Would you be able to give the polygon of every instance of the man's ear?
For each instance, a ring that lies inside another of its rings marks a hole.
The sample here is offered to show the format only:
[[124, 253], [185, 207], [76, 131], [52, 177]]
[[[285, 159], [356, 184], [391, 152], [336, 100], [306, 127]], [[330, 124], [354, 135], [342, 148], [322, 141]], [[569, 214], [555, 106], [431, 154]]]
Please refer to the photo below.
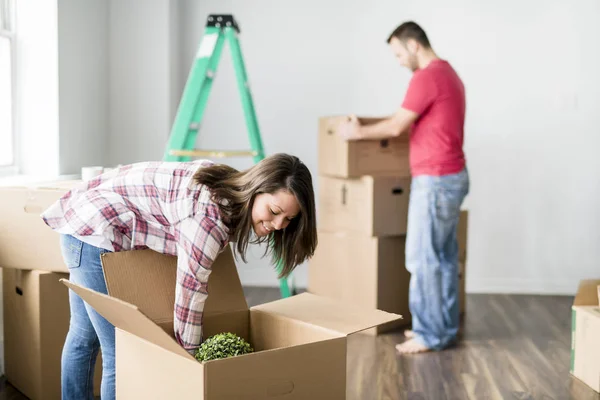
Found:
[[409, 38], [406, 42], [405, 46], [409, 52], [409, 53], [414, 54], [416, 54], [420, 47], [419, 43], [415, 40], [411, 38]]

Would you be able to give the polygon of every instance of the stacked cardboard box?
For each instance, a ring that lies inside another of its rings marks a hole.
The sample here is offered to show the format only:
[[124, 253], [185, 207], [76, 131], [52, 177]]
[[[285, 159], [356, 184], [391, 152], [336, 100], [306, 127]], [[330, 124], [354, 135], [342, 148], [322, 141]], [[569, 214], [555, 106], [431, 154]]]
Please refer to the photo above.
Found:
[[[384, 332], [409, 323], [408, 291], [410, 276], [405, 267], [405, 244], [411, 180], [408, 155], [408, 141], [406, 136], [388, 140], [365, 140], [348, 142], [338, 137], [336, 130], [343, 117], [322, 117], [319, 122], [318, 159], [318, 225], [319, 245], [314, 257], [309, 263], [309, 292], [345, 301], [358, 306], [378, 309], [403, 315], [403, 320], [367, 331], [372, 334]], [[466, 225], [461, 224], [461, 276], [463, 276], [466, 254], [463, 247], [466, 242]], [[376, 118], [360, 118], [361, 123], [369, 124], [381, 121]], [[464, 293], [461, 294], [461, 305], [464, 305]], [[461, 279], [461, 286], [464, 292], [464, 279]], [[460, 219], [466, 221], [466, 213]]]
[[[62, 257], [59, 244], [59, 235], [46, 226], [40, 217], [40, 213], [67, 191], [76, 182], [64, 182], [32, 187], [0, 187], [0, 196], [3, 200], [0, 209], [0, 265], [2, 269], [4, 320], [5, 375], [11, 384], [32, 400], [61, 398], [61, 355], [70, 320], [68, 290], [58, 281], [69, 276]], [[95, 380], [95, 393], [99, 395], [101, 371], [101, 362], [98, 356]]]

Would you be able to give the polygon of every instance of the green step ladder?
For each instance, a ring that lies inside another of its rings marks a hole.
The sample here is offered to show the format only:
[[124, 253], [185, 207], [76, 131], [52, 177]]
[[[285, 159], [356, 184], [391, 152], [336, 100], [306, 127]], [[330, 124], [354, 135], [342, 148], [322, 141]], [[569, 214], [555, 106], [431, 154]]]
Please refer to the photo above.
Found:
[[[219, 15], [208, 15], [205, 31], [187, 80], [170, 135], [164, 157], [164, 161], [189, 161], [193, 157], [215, 158], [249, 156], [256, 163], [265, 157], [263, 146], [239, 41], [238, 36], [240, 32], [239, 26], [232, 15]], [[195, 149], [199, 128], [212, 86], [225, 41], [229, 43], [232, 58], [247, 127], [251, 150], [230, 151], [226, 150], [207, 150]], [[283, 278], [280, 281], [280, 291], [283, 298], [288, 297], [295, 293], [294, 285], [290, 288], [287, 279]], [[276, 268], [278, 272], [282, 270], [282, 261], [278, 260]]]

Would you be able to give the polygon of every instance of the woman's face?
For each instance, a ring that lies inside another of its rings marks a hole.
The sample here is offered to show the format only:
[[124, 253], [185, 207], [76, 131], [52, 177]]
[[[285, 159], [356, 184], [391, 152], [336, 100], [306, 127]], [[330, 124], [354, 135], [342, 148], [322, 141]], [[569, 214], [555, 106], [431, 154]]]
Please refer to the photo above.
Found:
[[297, 216], [300, 211], [298, 202], [294, 195], [284, 190], [280, 190], [272, 194], [266, 193], [258, 194], [255, 198], [252, 210], [252, 223], [254, 231], [258, 237], [263, 237], [268, 235], [274, 231], [286, 228], [293, 218]]

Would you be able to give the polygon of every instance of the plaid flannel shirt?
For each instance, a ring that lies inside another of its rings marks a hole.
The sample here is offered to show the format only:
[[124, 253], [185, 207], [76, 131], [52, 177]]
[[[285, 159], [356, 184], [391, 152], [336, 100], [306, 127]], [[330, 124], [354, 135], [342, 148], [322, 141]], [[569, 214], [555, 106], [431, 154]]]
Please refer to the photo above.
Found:
[[207, 285], [212, 263], [229, 242], [228, 228], [224, 225], [217, 204], [212, 201], [208, 188], [193, 182], [193, 175], [199, 168], [213, 164], [209, 161], [190, 162], [148, 162], [129, 165], [119, 168], [95, 178], [71, 190], [44, 212], [41, 218], [58, 233], [82, 236], [94, 235], [103, 236], [111, 242], [114, 251], [122, 251], [149, 248], [161, 253], [177, 256], [177, 281], [174, 314], [174, 335], [180, 345], [191, 353], [202, 343], [202, 320], [204, 305], [208, 294]]

